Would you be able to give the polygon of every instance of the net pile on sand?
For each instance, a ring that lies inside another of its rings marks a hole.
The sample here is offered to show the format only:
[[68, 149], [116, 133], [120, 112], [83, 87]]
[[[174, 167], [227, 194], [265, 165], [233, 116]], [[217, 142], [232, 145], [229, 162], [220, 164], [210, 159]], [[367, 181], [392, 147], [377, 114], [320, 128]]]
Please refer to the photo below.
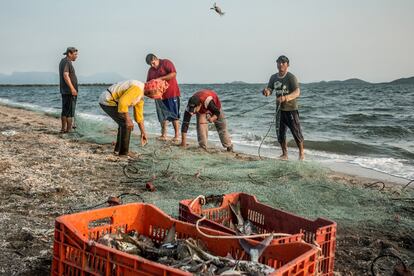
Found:
[[401, 192], [401, 187], [388, 188], [382, 189], [381, 185], [359, 186], [343, 181], [339, 182], [329, 177], [327, 170], [312, 162], [287, 162], [276, 160], [259, 160], [252, 157], [241, 156], [237, 159], [231, 154], [224, 153], [214, 150], [210, 153], [194, 149], [183, 150], [175, 146], [164, 146], [160, 148], [153, 146], [147, 146], [136, 161], [131, 161], [125, 169], [133, 182], [139, 183], [151, 180], [160, 193], [148, 194], [148, 201], [155, 204], [168, 213], [177, 215], [178, 209], [177, 201], [186, 198], [194, 198], [199, 195], [222, 194], [233, 192], [243, 192], [256, 195], [261, 202], [310, 218], [323, 217], [338, 221], [342, 224], [374, 225], [393, 224], [397, 227], [414, 227], [414, 219], [412, 215], [412, 202], [400, 199], [413, 198], [413, 189], [405, 189]]

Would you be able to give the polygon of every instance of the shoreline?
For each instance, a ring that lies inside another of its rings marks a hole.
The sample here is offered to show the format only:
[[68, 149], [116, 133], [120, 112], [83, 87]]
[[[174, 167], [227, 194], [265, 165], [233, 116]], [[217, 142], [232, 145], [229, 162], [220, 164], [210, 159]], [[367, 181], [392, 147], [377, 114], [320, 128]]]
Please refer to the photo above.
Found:
[[[305, 161], [315, 162], [333, 171], [333, 173], [338, 173], [361, 178], [370, 181], [382, 181], [389, 185], [408, 185], [406, 184], [413, 180], [406, 177], [396, 175], [357, 164], [351, 163], [350, 160], [340, 159], [331, 159], [327, 157], [323, 157], [306, 149], [306, 140], [305, 143]], [[3, 106], [18, 109], [26, 110], [50, 117], [59, 118], [56, 110], [48, 110], [36, 111], [35, 108], [25, 104], [21, 104], [13, 102], [9, 103], [5, 102], [0, 102], [0, 106]], [[256, 157], [258, 157], [258, 146], [240, 144], [236, 142], [234, 145], [235, 153]], [[278, 160], [277, 156], [281, 154], [280, 148], [278, 146], [274, 148], [267, 148], [263, 147], [261, 151], [261, 156], [274, 160]], [[296, 146], [289, 146], [290, 157], [289, 161], [297, 161], [296, 156], [298, 152]], [[221, 145], [218, 140], [214, 140], [210, 138], [209, 144], [214, 148], [221, 149]], [[78, 113], [78, 115], [84, 119], [87, 119], [90, 115], [83, 113]], [[196, 145], [196, 137], [189, 136], [188, 140]], [[147, 132], [149, 137], [156, 138], [158, 134]], [[102, 143], [95, 141], [94, 137], [90, 136], [88, 141], [95, 143]], [[133, 134], [137, 134], [135, 127]], [[109, 139], [103, 139], [107, 141]]]
[[[161, 142], [150, 136], [149, 146], [137, 148], [143, 158], [134, 161], [112, 155], [112, 144], [99, 144], [80, 140], [78, 135], [59, 135], [60, 119], [38, 112], [0, 105], [0, 148], [2, 152], [0, 159], [0, 243], [6, 254], [0, 255], [0, 274], [12, 275], [16, 274], [41, 275], [49, 274], [53, 240], [54, 221], [60, 215], [82, 211], [86, 208], [106, 201], [107, 197], [128, 193], [138, 193], [145, 202], [154, 204], [168, 214], [176, 216], [178, 212], [178, 200], [192, 198], [200, 194], [220, 194], [234, 192], [244, 192], [256, 195], [261, 202], [312, 219], [323, 217], [337, 221], [338, 225], [335, 270], [346, 275], [363, 275], [368, 268], [370, 261], [387, 248], [399, 252], [403, 259], [414, 257], [410, 250], [414, 244], [414, 240], [409, 231], [413, 222], [409, 202], [398, 201], [396, 205], [381, 192], [378, 187], [364, 187], [368, 179], [337, 172], [330, 170], [325, 177], [324, 167], [312, 162], [287, 162], [269, 159], [261, 160], [256, 156], [239, 153], [228, 153], [212, 147], [208, 152], [196, 148], [195, 141], [190, 141], [189, 148], [183, 149], [170, 143]], [[399, 192], [402, 197], [411, 197], [413, 189], [406, 189], [410, 194], [405, 195], [395, 187], [399, 184], [383, 179], [371, 179], [386, 182], [386, 192], [395, 197], [394, 192]], [[123, 166], [133, 163], [140, 172], [134, 180], [123, 175]], [[145, 191], [145, 183], [155, 177], [153, 181], [157, 192]], [[142, 201], [138, 198], [128, 198], [124, 203]], [[135, 136], [131, 140], [135, 146], [138, 142]], [[114, 128], [106, 133], [114, 133]]]

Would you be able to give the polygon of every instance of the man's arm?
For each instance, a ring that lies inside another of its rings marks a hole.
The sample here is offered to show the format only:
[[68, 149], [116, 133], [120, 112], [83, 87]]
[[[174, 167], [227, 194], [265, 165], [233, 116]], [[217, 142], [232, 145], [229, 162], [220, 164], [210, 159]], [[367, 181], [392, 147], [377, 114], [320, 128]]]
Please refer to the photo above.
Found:
[[141, 144], [143, 147], [146, 143], [147, 145], [147, 138], [144, 125], [144, 116], [143, 112], [144, 102], [142, 98], [134, 107], [134, 118], [138, 125], [140, 130], [141, 136]]
[[274, 88], [274, 80], [273, 76], [275, 75], [272, 75], [269, 80], [267, 87], [262, 91], [262, 94], [267, 97], [271, 95]]
[[69, 72], [65, 71], [63, 74], [63, 77], [65, 82], [68, 86], [69, 87], [71, 92], [73, 96], [77, 96], [77, 92], [73, 85], [69, 76]]
[[212, 123], [213, 122], [217, 120], [220, 115], [220, 111], [215, 104], [213, 100], [211, 100], [207, 107], [207, 108], [213, 115], [207, 120]]
[[168, 81], [176, 77], [177, 74], [176, 71], [174, 64], [169, 60], [165, 59], [164, 61], [163, 59], [163, 63], [162, 65], [167, 73], [167, 75], [160, 77], [157, 79]]
[[292, 76], [290, 79], [290, 84], [293, 89], [293, 91], [287, 95], [285, 96], [280, 97], [280, 102], [287, 102], [295, 99], [299, 97], [300, 95], [300, 90], [299, 83], [296, 77], [292, 75]]
[[300, 95], [300, 88], [295, 89], [292, 93], [291, 93], [285, 96], [285, 101], [290, 101], [295, 99], [299, 97]]
[[144, 125], [144, 121], [140, 121], [142, 122], [138, 122], [138, 124], [141, 134], [141, 145], [144, 146], [147, 144], [148, 140], [146, 134]]
[[184, 116], [184, 117], [181, 128], [182, 137], [181, 144], [182, 147], [186, 147], [187, 145], [186, 139], [186, 135], [188, 130], [192, 115], [187, 111], [185, 111]]
[[176, 72], [172, 72], [164, 76], [158, 78], [158, 79], [168, 81], [176, 77]]

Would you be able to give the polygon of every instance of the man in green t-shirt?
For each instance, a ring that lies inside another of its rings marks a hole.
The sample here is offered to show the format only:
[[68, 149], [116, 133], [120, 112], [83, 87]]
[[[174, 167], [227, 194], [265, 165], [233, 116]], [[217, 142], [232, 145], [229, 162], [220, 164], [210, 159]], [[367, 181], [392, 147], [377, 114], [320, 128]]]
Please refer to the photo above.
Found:
[[271, 95], [273, 90], [275, 90], [278, 104], [279, 104], [278, 109], [280, 113], [277, 131], [278, 142], [280, 143], [282, 151], [281, 159], [287, 160], [288, 158], [286, 135], [287, 127], [291, 130], [292, 134], [299, 149], [299, 160], [304, 160], [304, 141], [300, 125], [298, 108], [297, 99], [300, 95], [300, 87], [297, 78], [292, 73], [288, 72], [289, 60], [286, 56], [282, 55], [277, 60], [278, 73], [271, 76], [267, 86], [263, 91], [263, 95], [267, 97]]

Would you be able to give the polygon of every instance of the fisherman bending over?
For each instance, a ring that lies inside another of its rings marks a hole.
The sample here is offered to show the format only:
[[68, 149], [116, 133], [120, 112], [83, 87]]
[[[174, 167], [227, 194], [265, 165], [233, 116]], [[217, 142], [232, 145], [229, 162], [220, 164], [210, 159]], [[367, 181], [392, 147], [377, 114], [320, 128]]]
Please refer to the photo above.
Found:
[[129, 149], [130, 136], [134, 126], [132, 121], [129, 115], [128, 108], [133, 106], [134, 110], [134, 118], [138, 125], [141, 133], [141, 145], [145, 145], [147, 142], [147, 137], [144, 126], [144, 117], [143, 113], [144, 101], [144, 95], [153, 99], [161, 99], [162, 95], [168, 87], [168, 83], [161, 80], [153, 80], [144, 84], [142, 82], [135, 80], [128, 80], [114, 84], [101, 94], [99, 101], [101, 107], [118, 125], [117, 139], [114, 152], [122, 156], [128, 155]]
[[211, 90], [202, 90], [195, 93], [189, 100], [185, 111], [181, 129], [182, 137], [181, 146], [185, 147], [187, 144], [186, 137], [192, 115], [196, 114], [197, 120], [197, 135], [199, 146], [202, 148], [207, 149], [208, 123], [214, 123], [222, 145], [229, 151], [233, 151], [233, 146], [227, 128], [224, 113], [221, 107], [221, 103], [216, 93]]

